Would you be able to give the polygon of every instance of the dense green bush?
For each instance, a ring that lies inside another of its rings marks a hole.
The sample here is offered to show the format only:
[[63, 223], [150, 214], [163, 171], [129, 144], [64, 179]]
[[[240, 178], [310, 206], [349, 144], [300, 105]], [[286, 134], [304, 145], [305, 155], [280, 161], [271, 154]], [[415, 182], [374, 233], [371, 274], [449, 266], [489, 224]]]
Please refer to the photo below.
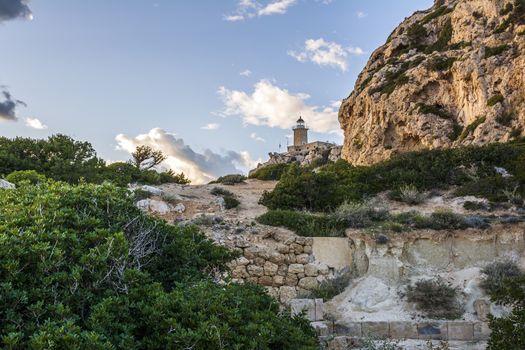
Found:
[[5, 177], [6, 180], [16, 185], [20, 185], [22, 182], [26, 182], [30, 184], [37, 184], [46, 181], [46, 177], [33, 170], [23, 170], [19, 171], [15, 171]]
[[[486, 194], [489, 200], [506, 201], [503, 191], [517, 187], [517, 192], [523, 195], [525, 188], [525, 142], [520, 139], [510, 143], [502, 144], [491, 144], [483, 146], [471, 146], [452, 149], [414, 152], [401, 154], [390, 159], [371, 166], [353, 166], [343, 160], [324, 166], [315, 172], [295, 165], [284, 175], [273, 191], [264, 193], [260, 202], [271, 209], [304, 209], [312, 211], [333, 211], [345, 201], [359, 201], [383, 191], [394, 190], [410, 183], [420, 191], [439, 189], [447, 189], [453, 186], [459, 186], [458, 195], [471, 195]], [[503, 167], [514, 177], [504, 178], [495, 171], [494, 167]], [[469, 169], [474, 169], [473, 175]]]
[[451, 119], [451, 113], [444, 109], [444, 107], [438, 104], [428, 105], [419, 102], [418, 106], [420, 113], [427, 114], [433, 114], [440, 117], [444, 119]]
[[214, 187], [210, 192], [212, 195], [217, 196], [234, 196], [234, 195], [231, 191], [218, 187]]
[[407, 286], [407, 300], [416, 304], [418, 308], [424, 312], [429, 318], [436, 319], [458, 319], [463, 313], [463, 309], [457, 300], [458, 290], [452, 287], [440, 278], [438, 278], [431, 280], [421, 280], [416, 282], [414, 286]]
[[232, 175], [228, 175], [222, 176], [215, 180], [209, 183], [214, 184], [233, 185], [245, 183], [244, 182], [246, 179], [246, 177], [242, 175], [238, 174], [230, 174]]
[[185, 184], [190, 182], [182, 173], [176, 174], [171, 171], [160, 173], [154, 170], [142, 170], [129, 163], [118, 162], [108, 165], [98, 156], [90, 143], [77, 141], [68, 136], [57, 134], [46, 139], [17, 138], [11, 139], [0, 136], [0, 176], [5, 176], [16, 171], [34, 170], [48, 178], [75, 184], [81, 180], [91, 183], [100, 183], [108, 181], [120, 186], [126, 186], [130, 183], [135, 182], [147, 184], [178, 183]]
[[338, 221], [333, 217], [325, 215], [315, 215], [307, 213], [289, 210], [271, 210], [255, 219], [260, 223], [265, 225], [285, 227], [302, 236], [317, 237], [325, 236], [338, 237], [343, 237], [345, 232], [346, 224], [343, 222]]
[[271, 165], [265, 166], [259, 169], [258, 169], [249, 176], [251, 178], [267, 181], [272, 180], [280, 180], [281, 176], [289, 170], [290, 166], [289, 164], [273, 164]]
[[491, 299], [498, 304], [505, 305], [512, 308], [512, 312], [509, 316], [499, 318], [491, 317], [489, 325], [491, 330], [491, 334], [488, 344], [488, 350], [504, 350], [525, 349], [525, 274], [520, 275], [522, 276], [505, 279], [497, 292], [492, 295]]
[[228, 209], [232, 209], [237, 207], [240, 205], [240, 201], [238, 199], [233, 196], [223, 196], [223, 198], [225, 202], [225, 208]]
[[305, 319], [293, 319], [279, 312], [279, 306], [259, 287], [248, 285], [219, 285], [210, 278], [226, 270], [226, 263], [237, 256], [206, 239], [195, 226], [179, 228], [147, 216], [134, 206], [133, 199], [127, 190], [109, 184], [99, 185], [81, 183], [78, 187], [63, 183], [48, 182], [37, 185], [21, 186], [14, 190], [0, 190], [0, 320], [0, 347], [12, 349], [212, 349], [316, 349], [316, 338]]
[[495, 262], [488, 265], [481, 271], [485, 276], [480, 285], [485, 292], [489, 295], [496, 295], [499, 290], [503, 285], [503, 282], [507, 279], [517, 277], [524, 275], [516, 263], [512, 261], [498, 261], [500, 262]]

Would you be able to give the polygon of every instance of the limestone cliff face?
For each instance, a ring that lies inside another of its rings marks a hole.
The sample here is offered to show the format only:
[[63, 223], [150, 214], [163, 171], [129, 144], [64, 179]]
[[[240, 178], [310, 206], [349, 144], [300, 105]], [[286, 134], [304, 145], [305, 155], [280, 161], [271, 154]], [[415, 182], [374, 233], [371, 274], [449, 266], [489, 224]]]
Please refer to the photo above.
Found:
[[396, 153], [424, 149], [447, 148], [461, 145], [503, 142], [522, 135], [525, 125], [525, 0], [438, 0], [431, 9], [415, 13], [394, 30], [386, 44], [375, 51], [358, 79], [354, 90], [348, 98], [343, 101], [339, 114], [339, 120], [346, 136], [341, 157], [354, 164], [369, 164], [386, 159]]

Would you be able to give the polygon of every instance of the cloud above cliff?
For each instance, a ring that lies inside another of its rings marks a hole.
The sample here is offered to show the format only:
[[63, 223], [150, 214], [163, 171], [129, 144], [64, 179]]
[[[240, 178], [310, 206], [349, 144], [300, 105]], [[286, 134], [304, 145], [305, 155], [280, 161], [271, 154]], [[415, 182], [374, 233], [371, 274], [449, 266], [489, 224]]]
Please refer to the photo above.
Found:
[[48, 129], [48, 126], [42, 123], [38, 118], [33, 118], [29, 117], [25, 119], [25, 123], [27, 127], [32, 128], [38, 130], [44, 130]]
[[224, 16], [224, 19], [231, 22], [241, 21], [257, 17], [279, 14], [285, 14], [289, 8], [296, 4], [298, 0], [275, 0], [269, 1], [247, 0], [239, 0], [236, 9], [230, 14]]
[[28, 5], [29, 1], [25, 0], [0, 0], [0, 22], [16, 19], [32, 19], [32, 13]]
[[234, 116], [241, 117], [245, 124], [261, 126], [268, 126], [274, 128], [289, 129], [294, 125], [298, 117], [302, 116], [306, 121], [311, 130], [323, 133], [340, 133], [340, 126], [338, 120], [338, 106], [333, 104], [322, 107], [313, 105], [309, 105], [305, 102], [311, 97], [307, 94], [301, 93], [292, 93], [285, 89], [279, 87], [267, 80], [262, 80], [255, 84], [253, 93], [247, 93], [243, 91], [231, 90], [225, 87], [220, 87], [217, 92], [222, 99], [224, 104], [224, 108], [219, 114], [225, 117]]
[[339, 68], [343, 72], [347, 71], [348, 67], [348, 55], [356, 56], [360, 56], [364, 54], [364, 51], [358, 47], [344, 47], [338, 43], [326, 41], [322, 38], [317, 39], [309, 39], [305, 41], [303, 48], [299, 51], [289, 51], [288, 55], [300, 62], [311, 62], [321, 66], [327, 66]]
[[1, 97], [3, 95], [3, 101], [0, 101], [0, 121], [4, 120], [15, 121], [17, 120], [16, 110], [18, 106], [27, 106], [24, 102], [19, 100], [13, 99], [11, 95], [8, 91], [4, 90], [0, 92]]
[[176, 172], [183, 172], [191, 180], [193, 184], [200, 184], [207, 183], [222, 175], [237, 173], [245, 173], [250, 169], [254, 168], [260, 160], [256, 161], [252, 160], [247, 152], [226, 151], [222, 154], [216, 153], [208, 149], [201, 153], [194, 151], [190, 146], [186, 145], [183, 139], [177, 138], [175, 134], [169, 133], [165, 130], [160, 128], [154, 128], [146, 134], [142, 134], [134, 137], [122, 134], [116, 135], [116, 140], [118, 144], [117, 149], [125, 151], [131, 154], [135, 150], [137, 146], [143, 145], [147, 145], [155, 149], [160, 150], [168, 157], [162, 165]]

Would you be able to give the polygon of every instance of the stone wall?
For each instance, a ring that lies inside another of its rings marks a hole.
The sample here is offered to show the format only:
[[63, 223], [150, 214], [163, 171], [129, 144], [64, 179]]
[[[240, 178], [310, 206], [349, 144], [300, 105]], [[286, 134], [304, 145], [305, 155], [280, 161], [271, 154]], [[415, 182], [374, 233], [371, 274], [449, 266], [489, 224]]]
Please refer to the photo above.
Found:
[[239, 239], [233, 242], [234, 247], [241, 253], [241, 257], [230, 263], [233, 282], [242, 283], [249, 281], [264, 286], [270, 295], [274, 297], [283, 304], [287, 304], [290, 300], [295, 298], [299, 295], [307, 295], [309, 291], [318, 287], [321, 282], [335, 274], [335, 270], [326, 264], [316, 263], [312, 254], [314, 239], [292, 235], [275, 235], [273, 241], [266, 240], [265, 244], [253, 242], [243, 239]]

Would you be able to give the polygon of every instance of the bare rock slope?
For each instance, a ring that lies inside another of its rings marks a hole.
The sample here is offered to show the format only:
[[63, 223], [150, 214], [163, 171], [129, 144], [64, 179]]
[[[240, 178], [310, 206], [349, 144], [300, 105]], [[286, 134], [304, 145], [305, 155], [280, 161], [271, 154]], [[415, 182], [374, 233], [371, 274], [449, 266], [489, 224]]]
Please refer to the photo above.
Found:
[[346, 138], [341, 157], [354, 164], [371, 164], [388, 158], [396, 153], [425, 149], [447, 148], [462, 145], [504, 142], [522, 135], [525, 124], [525, 0], [437, 0], [431, 9], [415, 13], [394, 30], [386, 44], [375, 51], [358, 79], [354, 90], [348, 98], [344, 100], [339, 113], [339, 119]]

